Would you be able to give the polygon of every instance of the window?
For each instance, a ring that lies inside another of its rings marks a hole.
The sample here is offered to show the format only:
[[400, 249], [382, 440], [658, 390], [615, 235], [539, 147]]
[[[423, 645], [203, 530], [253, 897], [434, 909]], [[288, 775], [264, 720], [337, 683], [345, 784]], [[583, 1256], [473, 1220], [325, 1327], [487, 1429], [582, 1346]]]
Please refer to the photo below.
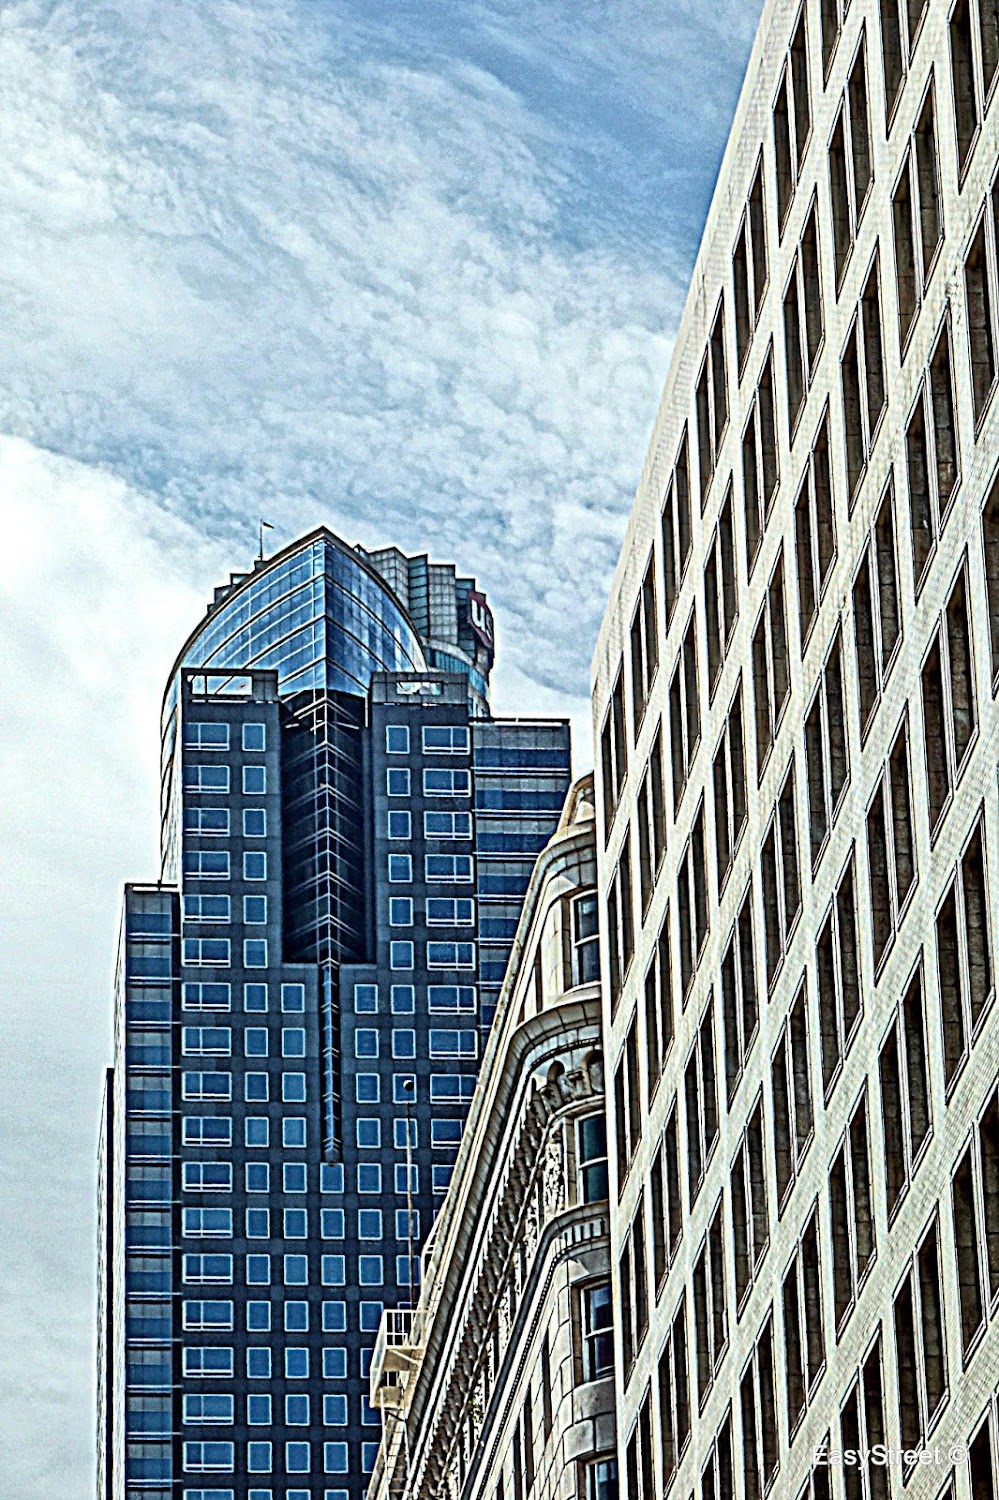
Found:
[[827, 408], [808, 460], [806, 472], [795, 506], [795, 529], [799, 608], [800, 635], [803, 652], [835, 563], [836, 549], [835, 510], [829, 450], [829, 417]]
[[244, 808], [243, 813], [243, 827], [244, 837], [265, 837], [267, 831], [266, 816], [266, 809], [260, 808]]
[[[963, 177], [972, 153], [999, 68], [999, 21], [992, 6], [985, 0], [960, 0], [952, 12], [950, 23], [950, 56], [957, 136], [959, 173]], [[973, 32], [977, 32], [978, 47], [973, 44]]]
[[626, 1236], [619, 1264], [619, 1280], [621, 1292], [621, 1311], [622, 1341], [626, 1381], [648, 1329], [648, 1307], [644, 1202], [644, 1195], [640, 1194], [630, 1228]]
[[406, 724], [387, 724], [385, 729], [386, 735], [386, 752], [390, 754], [408, 754], [410, 745], [409, 728]]
[[423, 788], [425, 796], [468, 796], [470, 792], [470, 772], [465, 769], [426, 768], [423, 773]]
[[182, 1233], [184, 1237], [232, 1238], [232, 1210], [213, 1208], [203, 1209], [183, 1208]]
[[268, 963], [268, 944], [266, 939], [246, 939], [243, 944], [243, 964], [245, 968], [266, 968]]
[[946, 1085], [950, 1089], [977, 1033], [982, 1018], [994, 995], [994, 981], [990, 934], [987, 870], [984, 841], [984, 821], [979, 817], [936, 917], [936, 939]]
[[203, 837], [229, 836], [230, 831], [230, 817], [228, 809], [197, 806], [188, 806], [183, 809], [183, 833]]
[[759, 318], [768, 280], [768, 262], [764, 195], [763, 163], [762, 155], [757, 164], [733, 258], [733, 273], [735, 300], [736, 341], [739, 379], [744, 372], [754, 331]]
[[824, 336], [816, 202], [814, 198], [783, 299], [783, 327], [788, 396], [790, 437], [792, 441], [815, 374]]
[[[427, 943], [427, 964], [430, 969], [463, 969], [475, 967], [475, 944], [460, 942], [440, 942], [432, 941]], [[411, 952], [408, 963], [392, 964], [398, 968], [413, 968]]]
[[569, 956], [569, 971], [566, 977], [566, 988], [599, 980], [598, 901], [596, 891], [591, 891], [571, 899], [569, 932], [571, 943], [571, 952]]
[[[626, 1454], [626, 1493], [633, 1495], [655, 1495], [655, 1475], [652, 1446], [651, 1390], [647, 1385], [639, 1410], [638, 1417], [627, 1443]], [[533, 1466], [527, 1475], [529, 1491], [534, 1477]]]
[[853, 604], [856, 662], [860, 701], [861, 735], [865, 738], [894, 661], [901, 636], [899, 581], [895, 544], [894, 489], [891, 479], [882, 500], [876, 521], [853, 587]]
[[431, 1028], [429, 1035], [431, 1058], [463, 1059], [474, 1059], [477, 1055], [477, 1033], [473, 1030], [448, 1030]]
[[218, 938], [184, 938], [182, 944], [182, 962], [186, 967], [230, 967], [230, 940]]
[[228, 766], [186, 763], [183, 767], [183, 791], [188, 794], [200, 794], [213, 793], [228, 794], [230, 789], [230, 771]]
[[838, 629], [805, 722], [805, 737], [808, 790], [810, 851], [813, 872], [817, 866], [842, 801], [849, 775], [849, 757], [844, 678], [842, 666], [842, 632]]
[[792, 1435], [821, 1377], [825, 1363], [819, 1246], [818, 1207], [812, 1211], [801, 1236], [798, 1247], [783, 1280], [783, 1316], [786, 1355], [785, 1359], [789, 1428]]
[[636, 1013], [632, 1017], [621, 1054], [615, 1070], [614, 1085], [618, 1191], [620, 1195], [628, 1169], [641, 1136], [641, 1100], [640, 1096]]
[[387, 836], [389, 840], [407, 840], [411, 838], [411, 813], [407, 810], [394, 810], [390, 809], [387, 814]]
[[829, 1179], [835, 1324], [839, 1335], [853, 1309], [862, 1284], [874, 1260], [876, 1247], [871, 1178], [866, 1097], [866, 1091], [854, 1111], [843, 1140], [832, 1162]]
[[789, 662], [786, 627], [783, 552], [780, 552], [769, 586], [763, 608], [754, 632], [752, 651], [756, 717], [757, 769], [761, 776], [775, 738], [778, 726], [790, 694]]
[[719, 1129], [715, 1072], [715, 1058], [712, 1003], [708, 1003], [685, 1066], [684, 1086], [690, 1203], [694, 1202], [702, 1184], [709, 1160], [718, 1138]]
[[883, 351], [879, 257], [876, 252], [841, 359], [841, 377], [846, 443], [846, 462], [849, 505], [852, 511], [873, 447], [880, 421], [887, 404]]
[[771, 989], [785, 956], [801, 906], [801, 892], [799, 872], [795, 801], [795, 773], [793, 759], [765, 837], [761, 856], [767, 984]]
[[229, 1301], [184, 1301], [182, 1307], [182, 1322], [184, 1330], [223, 1331], [231, 1331], [233, 1327], [233, 1303]]
[[672, 1043], [674, 1032], [670, 947], [669, 912], [667, 907], [644, 983], [645, 1039], [649, 1106], [658, 1087], [664, 1060]]
[[933, 87], [931, 82], [891, 201], [896, 261], [896, 280], [901, 343], [903, 354], [923, 300], [943, 237]]
[[693, 759], [700, 741], [700, 715], [696, 643], [696, 615], [692, 609], [688, 622], [679, 657], [673, 672], [669, 692], [669, 707], [674, 813], [676, 817]]
[[650, 1178], [651, 1194], [653, 1265], [654, 1284], [658, 1296], [664, 1283], [667, 1269], [674, 1257], [682, 1237], [682, 1218], [677, 1130], [677, 1113], [675, 1103], [670, 1108], [663, 1135], [654, 1159]]
[[[663, 549], [665, 590], [664, 598], [667, 630], [670, 623], [691, 551], [692, 543], [690, 502], [689, 449], [688, 431], [684, 428], [677, 456], [667, 489], [661, 518]], [[607, 800], [605, 787], [605, 805], [610, 805]]]
[[727, 1305], [726, 1298], [722, 1204], [720, 1199], [694, 1265], [692, 1285], [695, 1330], [698, 1402], [699, 1408], [703, 1406], [726, 1349], [728, 1341]]
[[756, 1500], [770, 1488], [778, 1468], [778, 1444], [775, 1389], [772, 1315], [768, 1314], [740, 1383], [740, 1402], [742, 1421], [745, 1500]]
[[725, 1050], [726, 1102], [730, 1109], [747, 1059], [757, 1035], [759, 1010], [755, 966], [755, 951], [752, 910], [752, 890], [750, 886], [746, 892], [722, 960], [721, 979]]
[[[412, 970], [414, 963], [414, 943], [407, 940], [397, 940], [390, 942], [390, 966], [392, 970], [398, 972]], [[439, 950], [443, 945], [436, 945], [430, 945]]]
[[[476, 992], [474, 986], [441, 985], [429, 985], [427, 990], [428, 1002], [428, 1009], [431, 1014], [439, 1013], [471, 1015], [475, 1013], [476, 1005]], [[407, 1009], [413, 1011], [413, 1004], [404, 1007], [400, 1005], [399, 1010]]]
[[630, 830], [625, 838], [618, 864], [607, 898], [610, 991], [612, 1014], [616, 1008], [633, 957], [634, 943], [633, 897], [631, 875]]
[[660, 1424], [663, 1486], [667, 1487], [678, 1466], [687, 1444], [691, 1428], [685, 1302], [682, 1298], [673, 1317], [658, 1363], [658, 1393]]
[[790, 47], [788, 60], [784, 68], [773, 110], [779, 232], [783, 233], [811, 131], [811, 112], [806, 35], [806, 9], [802, 6]]
[[997, 382], [994, 275], [995, 255], [994, 250], [996, 215], [999, 210], [999, 183], [992, 194], [992, 213], [983, 215], [975, 232], [964, 268], [968, 334], [971, 354], [973, 398], [976, 431], [982, 420]]
[[736, 1306], [740, 1314], [748, 1293], [760, 1270], [769, 1245], [769, 1220], [767, 1199], [762, 1097], [760, 1095], [751, 1115], [731, 1169], [731, 1197], [735, 1267]]
[[916, 860], [912, 811], [907, 719], [903, 719], [879, 785], [867, 814], [867, 839], [871, 914], [875, 970], [879, 969], [893, 939], [908, 898], [916, 883]]
[[926, 753], [928, 799], [931, 832], [935, 834], [966, 762], [969, 750], [977, 730], [977, 718], [970, 613], [968, 600], [966, 567], [962, 567], [953, 588], [942, 620], [922, 668], [922, 695], [924, 738]]
[[697, 426], [701, 509], [703, 510], [728, 422], [728, 399], [725, 342], [725, 304], [723, 296], [717, 310], [695, 391], [695, 403]]
[[262, 795], [266, 793], [266, 767], [253, 765], [255, 766], [244, 766], [242, 773], [242, 788], [244, 795]]
[[731, 703], [722, 736], [716, 751], [713, 763], [714, 813], [719, 895], [725, 888], [742, 835], [747, 825], [747, 798], [741, 677], [735, 696]]
[[797, 1177], [812, 1137], [813, 1115], [808, 1036], [806, 990], [803, 982], [798, 992], [772, 1059], [771, 1080], [775, 1141], [774, 1149], [779, 1211], [784, 1208], [791, 1188]]
[[609, 1282], [600, 1282], [583, 1288], [580, 1295], [581, 1309], [583, 1378], [587, 1382], [602, 1378], [613, 1371], [613, 1332], [611, 1287]]
[[703, 800], [698, 809], [691, 835], [680, 864], [677, 903], [680, 948], [681, 992], [685, 1004], [706, 942], [708, 931], [707, 880], [704, 823], [704, 805]]
[[469, 898], [437, 897], [428, 897], [426, 905], [426, 920], [428, 926], [438, 925], [451, 926], [473, 926], [475, 919], [475, 902]]
[[424, 752], [443, 754], [467, 754], [469, 749], [469, 728], [464, 725], [425, 725], [422, 731], [422, 743]]
[[[425, 855], [425, 876], [428, 883], [440, 881], [467, 883], [473, 880], [473, 864], [471, 855], [438, 855]], [[392, 857], [390, 855], [390, 871]], [[406, 879], [413, 878], [410, 874]]]
[[182, 1144], [186, 1146], [230, 1147], [232, 1138], [232, 1120], [225, 1117], [188, 1117], [182, 1119]]
[[607, 840], [627, 774], [628, 765], [625, 726], [624, 691], [623, 668], [619, 668], [601, 735], [601, 754], [602, 786], [604, 809], [604, 839]]
[[229, 1056], [231, 1052], [231, 1031], [229, 1027], [186, 1026], [182, 1027], [182, 1053], [187, 1056], [208, 1055]]
[[230, 1074], [224, 1073], [186, 1072], [182, 1074], [182, 1100], [208, 1100], [224, 1102], [231, 1100], [232, 1079]]
[[771, 344], [765, 359], [742, 440], [742, 455], [747, 558], [747, 569], [751, 575], [776, 495], [779, 482], [775, 413], [773, 348]]
[[893, 1315], [901, 1438], [905, 1449], [921, 1450], [947, 1397], [947, 1373], [938, 1221], [934, 1219], [916, 1251], [911, 1264], [894, 1297]]
[[389, 797], [408, 797], [411, 792], [411, 774], [408, 767], [389, 766], [386, 770], [386, 792]]
[[853, 860], [851, 855], [829, 909], [818, 939], [816, 957], [824, 1096], [827, 1100], [838, 1077], [842, 1062], [857, 1031], [862, 1011], [859, 946]]
[[708, 678], [709, 698], [713, 696], [732, 637], [738, 614], [738, 593], [732, 513], [732, 487], [730, 482], [725, 496], [705, 571], [705, 601], [708, 654]]
[[932, 1124], [921, 964], [912, 976], [904, 998], [881, 1048], [879, 1061], [887, 1203], [890, 1222], [911, 1181], [931, 1132]]
[[846, 268], [854, 245], [873, 179], [866, 66], [866, 38], [856, 56], [829, 145], [829, 171], [833, 218], [836, 281], [837, 293], [842, 286]]
[[648, 561], [637, 606], [632, 620], [630, 634], [632, 685], [633, 730], [636, 741], [651, 689], [658, 667], [659, 647], [654, 551]]
[[196, 851], [185, 850], [183, 858], [183, 870], [186, 878], [206, 880], [211, 879], [228, 880], [230, 876], [230, 861], [228, 851]]
[[[874, 1344], [867, 1353], [860, 1371], [852, 1384], [841, 1409], [840, 1418], [842, 1444], [861, 1454], [869, 1454], [876, 1448], [886, 1444], [886, 1424], [881, 1353], [881, 1335], [879, 1327]], [[851, 1493], [858, 1500], [889, 1500], [888, 1465], [875, 1463], [869, 1458], [855, 1470]]]
[[184, 723], [183, 742], [184, 749], [225, 751], [229, 749], [230, 740], [228, 723], [222, 722], [193, 722]]
[[906, 448], [914, 572], [917, 595], [923, 583], [947, 514], [959, 483], [959, 451], [956, 424], [956, 401], [950, 352], [949, 323], [945, 320], [931, 360], [926, 380], [921, 386], [906, 432]]
[[182, 1185], [184, 1191], [195, 1192], [232, 1192], [232, 1165], [227, 1162], [195, 1162], [185, 1161], [182, 1165]]
[[187, 1424], [208, 1425], [232, 1425], [234, 1418], [234, 1399], [232, 1395], [220, 1394], [186, 1393], [183, 1398], [183, 1422]]
[[[845, 12], [848, 8], [849, 0], [820, 0], [819, 8], [820, 14], [819, 24], [820, 30], [823, 82], [827, 82], [832, 61], [842, 30]], [[891, 4], [895, 4], [898, 0], [887, 0]]]
[[185, 1347], [183, 1351], [183, 1373], [185, 1378], [217, 1378], [232, 1379], [234, 1372], [233, 1349], [221, 1347]]
[[184, 1470], [189, 1473], [210, 1472], [234, 1472], [234, 1444], [230, 1442], [184, 1442], [183, 1447]]

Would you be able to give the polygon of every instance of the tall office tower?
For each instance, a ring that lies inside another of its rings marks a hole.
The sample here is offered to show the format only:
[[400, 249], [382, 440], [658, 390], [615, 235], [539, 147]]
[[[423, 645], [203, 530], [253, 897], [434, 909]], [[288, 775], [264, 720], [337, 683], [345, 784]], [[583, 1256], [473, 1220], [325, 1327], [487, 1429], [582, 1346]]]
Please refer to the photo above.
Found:
[[569, 778], [568, 726], [488, 717], [492, 637], [488, 606], [469, 579], [391, 551], [367, 557], [321, 529], [224, 587], [180, 654], [166, 691], [162, 722], [162, 851], [161, 881], [126, 888], [117, 991], [115, 1062], [108, 1082], [102, 1148], [100, 1496], [120, 1500], [348, 1500], [363, 1494], [379, 1437], [379, 1416], [367, 1405], [368, 1365], [383, 1307], [414, 1300], [421, 1245], [448, 1184], [495, 999], [536, 855], [556, 826]]
[[[709, 217], [594, 663], [608, 1069], [614, 1074], [612, 1237], [621, 1308], [617, 1410], [627, 1494], [837, 1500], [912, 1496], [996, 1500], [999, 1327], [999, 1023], [995, 1001], [997, 921], [987, 873], [999, 860], [999, 488], [997, 484], [999, 21], [992, 0], [767, 0]], [[866, 1450], [886, 1443], [890, 1463], [817, 1463], [816, 1450]]]
[[490, 1500], [534, 1494], [550, 1500], [612, 1500], [617, 1482], [604, 1079], [602, 1061], [593, 782], [588, 776], [571, 791], [559, 829], [539, 857], [525, 902], [519, 931], [450, 1189], [423, 1258], [427, 1270], [416, 1310], [386, 1310], [372, 1360], [372, 1401], [384, 1414], [384, 1436], [369, 1492], [370, 1500]]

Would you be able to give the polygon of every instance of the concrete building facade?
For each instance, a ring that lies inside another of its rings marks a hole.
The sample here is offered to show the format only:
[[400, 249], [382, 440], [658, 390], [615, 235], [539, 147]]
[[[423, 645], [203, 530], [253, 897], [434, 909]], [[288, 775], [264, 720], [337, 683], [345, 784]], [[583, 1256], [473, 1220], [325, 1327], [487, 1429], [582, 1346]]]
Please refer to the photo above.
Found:
[[[599, 874], [611, 1136], [611, 1239], [618, 1304], [617, 1404], [624, 1492], [633, 1496], [881, 1500], [888, 1495], [996, 1500], [999, 1443], [999, 1028], [995, 1000], [997, 918], [990, 873], [999, 858], [999, 456], [997, 248], [999, 244], [999, 13], [989, 0], [767, 0], [725, 155], [594, 662]], [[882, 1445], [889, 1461], [844, 1462], [836, 1455]]]
[[617, 1492], [606, 1155], [592, 778], [573, 787], [559, 828], [535, 868], [451, 1186], [426, 1251], [422, 1293], [416, 1311], [386, 1311], [372, 1361], [371, 1400], [383, 1413], [384, 1438], [369, 1493], [373, 1500], [487, 1497], [610, 1500]]

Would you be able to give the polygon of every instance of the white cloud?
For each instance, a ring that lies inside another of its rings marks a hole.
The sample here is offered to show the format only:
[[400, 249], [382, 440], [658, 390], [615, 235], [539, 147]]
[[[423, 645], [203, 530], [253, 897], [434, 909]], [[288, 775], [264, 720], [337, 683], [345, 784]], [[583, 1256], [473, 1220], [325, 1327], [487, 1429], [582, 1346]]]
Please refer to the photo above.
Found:
[[4, 0], [0, 33], [0, 278], [4, 307], [0, 387], [0, 458], [2, 707], [0, 745], [5, 768], [3, 897], [14, 941], [5, 944], [4, 1153], [4, 1318], [13, 1331], [0, 1348], [7, 1450], [0, 1500], [77, 1500], [90, 1493], [93, 1167], [100, 1072], [109, 1054], [110, 980], [121, 881], [155, 874], [157, 725], [162, 684], [175, 651], [219, 580], [253, 554], [258, 515], [277, 523], [276, 544], [323, 520], [348, 540], [425, 550], [477, 573], [497, 612], [500, 653], [494, 700], [500, 713], [570, 712], [581, 765], [589, 759], [586, 689], [590, 651], [641, 461], [699, 228], [759, 1], [731, 0], [711, 9], [683, 0], [275, 0]]

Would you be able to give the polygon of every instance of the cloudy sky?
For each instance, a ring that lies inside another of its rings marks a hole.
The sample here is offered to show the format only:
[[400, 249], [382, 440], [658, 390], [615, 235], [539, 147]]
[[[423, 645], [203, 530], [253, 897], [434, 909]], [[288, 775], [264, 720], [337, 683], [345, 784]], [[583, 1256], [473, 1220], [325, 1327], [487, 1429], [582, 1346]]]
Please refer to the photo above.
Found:
[[0, 672], [2, 996], [0, 1035], [0, 1500], [82, 1500], [92, 1494], [93, 1192], [99, 1077], [109, 1054], [109, 991], [120, 882], [156, 874], [156, 711], [168, 663], [219, 579], [252, 556], [258, 517], [273, 521], [275, 546], [323, 520], [351, 541], [429, 551], [477, 574], [497, 613], [500, 649], [494, 705], [501, 711], [566, 710], [583, 727], [589, 657], [760, 5], [756, 0], [324, 0], [0, 0]]

